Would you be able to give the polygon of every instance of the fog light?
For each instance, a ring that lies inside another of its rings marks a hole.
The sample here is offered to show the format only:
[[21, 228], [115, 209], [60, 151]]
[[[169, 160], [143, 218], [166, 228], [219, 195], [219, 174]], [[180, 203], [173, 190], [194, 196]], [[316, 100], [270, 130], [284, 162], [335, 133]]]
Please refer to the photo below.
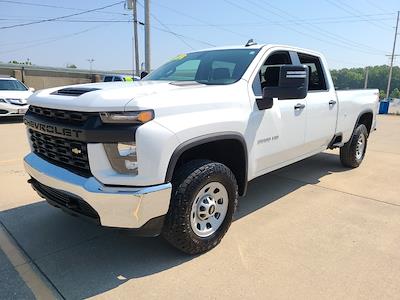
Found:
[[121, 142], [119, 143], [107, 143], [103, 144], [106, 153], [110, 163], [114, 170], [120, 173], [125, 174], [129, 174], [138, 175], [138, 168], [137, 157], [136, 146], [135, 142]]
[[129, 142], [131, 143], [118, 143], [117, 147], [118, 149], [119, 155], [122, 157], [131, 157], [136, 159], [136, 146], [134, 142]]
[[127, 170], [137, 170], [138, 166], [138, 164], [135, 160], [135, 162], [133, 161], [125, 160], [125, 166]]

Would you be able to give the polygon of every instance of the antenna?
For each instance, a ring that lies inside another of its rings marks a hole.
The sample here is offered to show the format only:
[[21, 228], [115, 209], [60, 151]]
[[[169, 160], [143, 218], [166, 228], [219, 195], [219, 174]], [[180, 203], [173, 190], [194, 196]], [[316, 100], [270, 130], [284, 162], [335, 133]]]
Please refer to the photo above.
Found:
[[246, 44], [245, 46], [247, 47], [255, 45], [257, 45], [257, 43], [253, 40], [255, 39], [249, 39]]

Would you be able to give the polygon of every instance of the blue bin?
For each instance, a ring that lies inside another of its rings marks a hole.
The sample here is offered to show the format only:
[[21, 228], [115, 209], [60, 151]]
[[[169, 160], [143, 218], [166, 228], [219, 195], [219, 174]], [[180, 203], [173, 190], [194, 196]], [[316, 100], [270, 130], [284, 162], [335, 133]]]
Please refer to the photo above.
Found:
[[384, 100], [380, 102], [379, 109], [379, 114], [388, 114], [389, 107], [389, 103], [391, 102], [387, 101]]

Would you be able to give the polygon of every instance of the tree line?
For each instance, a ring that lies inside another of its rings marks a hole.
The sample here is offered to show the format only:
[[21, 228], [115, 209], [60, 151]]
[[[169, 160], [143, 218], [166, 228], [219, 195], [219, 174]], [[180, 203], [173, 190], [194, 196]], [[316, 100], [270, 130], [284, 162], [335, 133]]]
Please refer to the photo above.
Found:
[[[366, 73], [366, 68], [345, 68], [337, 70], [331, 70], [331, 73], [334, 84], [337, 89], [360, 89], [364, 88], [364, 85]], [[385, 98], [388, 80], [389, 70], [389, 66], [385, 65], [380, 66], [372, 66], [368, 67], [368, 88], [374, 88], [379, 89], [380, 93], [380, 98]], [[397, 65], [393, 67], [391, 86], [390, 97], [395, 98], [400, 98], [400, 69]]]

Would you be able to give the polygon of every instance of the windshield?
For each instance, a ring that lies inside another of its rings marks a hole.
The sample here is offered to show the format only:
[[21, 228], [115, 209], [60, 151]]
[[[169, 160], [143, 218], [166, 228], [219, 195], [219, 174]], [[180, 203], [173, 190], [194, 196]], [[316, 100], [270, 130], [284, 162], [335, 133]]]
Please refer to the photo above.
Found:
[[142, 80], [155, 80], [178, 81], [194, 81], [205, 84], [210, 84], [221, 85], [234, 83], [240, 79], [252, 61], [259, 51], [259, 49], [232, 49], [228, 50], [219, 50], [205, 51], [179, 55], [171, 61], [165, 64], [152, 72]]
[[27, 89], [27, 87], [17, 80], [2, 80], [1, 78], [0, 83], [0, 90], [7, 90], [26, 91]]

